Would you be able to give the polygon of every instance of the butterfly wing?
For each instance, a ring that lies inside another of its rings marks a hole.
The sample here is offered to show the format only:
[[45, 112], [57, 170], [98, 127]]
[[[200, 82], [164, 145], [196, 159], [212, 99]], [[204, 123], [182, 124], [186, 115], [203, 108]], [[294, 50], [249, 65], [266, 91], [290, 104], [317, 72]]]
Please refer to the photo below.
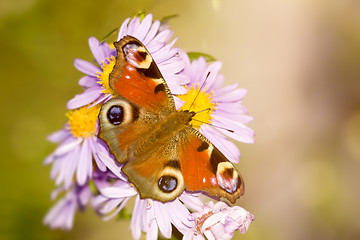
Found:
[[126, 163], [122, 169], [123, 173], [127, 176], [130, 182], [135, 185], [142, 199], [149, 198], [164, 202], [171, 201], [181, 194], [185, 188], [184, 179], [181, 172], [180, 163], [178, 159], [178, 143], [176, 138], [172, 138], [167, 144], [158, 145], [151, 151], [146, 153], [146, 154], [135, 157]]
[[157, 112], [164, 110], [176, 111], [173, 97], [156, 64], [150, 54], [142, 43], [132, 36], [126, 36], [119, 41], [114, 43], [117, 53], [115, 65], [109, 77], [109, 82], [110, 86], [115, 92], [115, 93], [132, 102], [150, 111]]
[[[119, 163], [125, 163], [136, 151], [141, 142], [142, 137], [147, 135], [156, 125], [157, 121], [175, 110], [175, 105], [172, 95], [157, 66], [153, 59], [143, 44], [138, 40], [131, 36], [126, 36], [119, 41], [114, 43], [117, 51], [116, 61], [113, 69], [109, 77], [109, 84], [117, 97], [109, 101], [103, 105], [99, 115], [100, 130], [99, 137], [104, 140], [109, 147], [111, 152]], [[117, 116], [122, 120], [116, 124], [110, 121], [109, 116], [110, 110], [115, 109], [116, 106], [119, 112]]]
[[138, 191], [141, 198], [150, 198], [164, 202], [173, 200], [182, 193], [185, 188], [190, 191], [203, 191], [207, 193], [211, 196], [224, 197], [233, 203], [244, 193], [244, 184], [241, 176], [235, 168], [218, 149], [211, 144], [200, 132], [189, 126], [172, 138], [165, 144], [156, 145], [153, 151], [150, 151], [143, 155], [137, 156], [133, 158], [125, 164], [122, 170], [128, 178], [130, 182], [134, 184]]
[[141, 145], [142, 136], [146, 136], [154, 127], [158, 120], [157, 116], [124, 98], [120, 97], [116, 97], [105, 103], [100, 110], [99, 117], [100, 130], [98, 136], [100, 138], [106, 143], [110, 151], [119, 163], [124, 163], [132, 157], [136, 152], [139, 145]]
[[176, 111], [173, 98], [168, 87], [154, 61], [144, 46], [135, 37], [127, 36], [114, 44], [118, 53], [113, 71], [110, 75], [110, 86], [118, 96], [103, 105], [99, 115], [100, 128], [99, 137], [104, 140], [119, 163], [126, 163], [122, 169], [127, 176], [130, 182], [134, 184], [142, 198], [150, 198], [164, 202], [174, 200], [185, 188], [191, 191], [206, 191], [210, 196], [224, 197], [233, 203], [244, 193], [244, 186], [242, 178], [234, 167], [217, 148], [212, 145], [201, 133], [189, 126], [185, 126], [178, 132], [173, 130], [171, 137], [166, 131], [177, 128], [164, 127], [165, 132], [161, 131], [161, 126], [168, 126], [158, 124]]
[[204, 191], [213, 196], [227, 198], [230, 202], [234, 203], [238, 198], [244, 194], [244, 183], [242, 178], [231, 162], [229, 162], [225, 156], [198, 131], [188, 126], [185, 130], [183, 139], [178, 147], [180, 163], [183, 177], [186, 189], [192, 191]]

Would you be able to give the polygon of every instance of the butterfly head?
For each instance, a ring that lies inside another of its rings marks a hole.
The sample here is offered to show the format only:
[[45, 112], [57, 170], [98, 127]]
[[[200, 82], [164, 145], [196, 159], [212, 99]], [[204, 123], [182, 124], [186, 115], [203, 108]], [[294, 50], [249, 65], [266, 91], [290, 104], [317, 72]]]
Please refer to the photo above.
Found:
[[184, 122], [189, 123], [196, 114], [194, 111], [184, 110], [183, 111], [179, 111], [178, 117], [181, 122]]

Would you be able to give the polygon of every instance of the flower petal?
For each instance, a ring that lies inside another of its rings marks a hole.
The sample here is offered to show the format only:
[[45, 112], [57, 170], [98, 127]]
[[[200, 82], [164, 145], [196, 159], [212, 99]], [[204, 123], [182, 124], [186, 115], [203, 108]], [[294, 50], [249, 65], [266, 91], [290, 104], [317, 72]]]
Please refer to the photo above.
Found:
[[81, 72], [85, 74], [93, 77], [97, 77], [97, 73], [102, 71], [98, 68], [98, 67], [87, 61], [80, 59], [76, 58], [74, 61], [74, 66]]
[[169, 74], [173, 73], [177, 73], [181, 71], [184, 67], [184, 64], [181, 62], [174, 62], [174, 63], [160, 65], [158, 66], [160, 71], [161, 72], [165, 72]]
[[202, 125], [200, 129], [200, 131], [219, 151], [223, 153], [226, 158], [230, 161], [234, 163], [238, 163], [239, 162], [239, 158], [241, 154], [240, 151], [234, 143], [233, 143], [223, 135], [211, 127], [209, 126]]
[[217, 129], [217, 131], [218, 131], [229, 137], [230, 137], [238, 141], [246, 143], [254, 143], [254, 134], [253, 130], [245, 126], [241, 127], [233, 125], [232, 129], [231, 129], [233, 132], [228, 131], [223, 129], [222, 128], [229, 128], [227, 127], [232, 126], [227, 123], [232, 122], [230, 119], [219, 121], [214, 118], [213, 120], [213, 124], [217, 126], [222, 127]]
[[163, 234], [165, 238], [170, 238], [171, 236], [172, 229], [171, 227], [171, 223], [169, 218], [168, 213], [165, 209], [166, 209], [165, 204], [161, 203], [162, 202], [153, 201], [153, 205], [157, 223], [161, 233]]
[[195, 227], [195, 226], [194, 222], [189, 221], [187, 217], [190, 213], [188, 209], [177, 199], [173, 201], [166, 203], [167, 207], [166, 211], [167, 211], [170, 218], [171, 223], [183, 234], [190, 228], [188, 227]]
[[92, 87], [87, 89], [83, 92], [83, 93], [75, 95], [75, 97], [68, 101], [67, 106], [68, 109], [75, 109], [89, 104], [96, 100], [102, 94], [98, 87]]
[[97, 78], [90, 76], [85, 76], [81, 78], [78, 83], [81, 86], [87, 88], [96, 86], [98, 84], [97, 82]]
[[185, 101], [184, 101], [179, 98], [175, 96], [173, 96], [174, 98], [175, 106], [178, 111], [182, 105], [183, 106], [185, 103]]
[[108, 94], [100, 93], [99, 97], [87, 108], [90, 108], [100, 103], [104, 103], [103, 104], [109, 100], [113, 97], [111, 94]]
[[204, 210], [203, 209], [204, 206], [201, 200], [199, 199], [198, 194], [188, 193], [184, 191], [179, 197], [180, 200], [189, 208], [194, 211], [200, 212]]
[[137, 194], [137, 192], [132, 186], [127, 183], [124, 182], [123, 186], [122, 187], [116, 186], [118, 187], [108, 187], [100, 190], [103, 195], [110, 198], [121, 198], [133, 196]]
[[138, 27], [134, 33], [134, 35], [138, 40], [142, 42], [144, 39], [150, 28], [152, 21], [152, 14], [147, 14], [141, 22], [140, 26]]
[[127, 26], [130, 20], [130, 18], [127, 18], [123, 23], [120, 28], [117, 40], [118, 41], [123, 38], [123, 37], [127, 35], [126, 33], [127, 31]]
[[69, 138], [69, 141], [65, 142], [64, 142], [55, 150], [53, 154], [56, 156], [59, 156], [70, 152], [82, 143], [83, 139], [80, 137], [78, 138], [73, 137]]
[[121, 166], [116, 163], [115, 164], [115, 160], [111, 158], [108, 154], [106, 154], [103, 152], [99, 152], [98, 155], [101, 160], [107, 167], [111, 172], [121, 179], [125, 180], [124, 176], [121, 175]]
[[146, 201], [140, 200], [139, 195], [136, 196], [134, 208], [131, 220], [131, 227], [132, 235], [134, 239], [139, 239], [141, 235], [140, 220], [141, 222], [142, 216], [142, 211], [143, 213], [146, 209], [145, 207]]
[[242, 100], [247, 93], [247, 90], [245, 89], [236, 89], [236, 90], [229, 92], [220, 96], [214, 94], [214, 96], [212, 100], [216, 102], [233, 102], [237, 101]]
[[100, 66], [106, 57], [105, 54], [105, 53], [102, 48], [99, 41], [94, 37], [90, 37], [88, 41], [90, 49], [95, 59]]
[[175, 83], [179, 85], [185, 85], [189, 83], [190, 81], [190, 80], [187, 76], [183, 75], [169, 75], [165, 78], [164, 76], [166, 82], [168, 83], [171, 82]]
[[47, 140], [54, 143], [58, 143], [64, 141], [68, 136], [69, 138], [69, 131], [65, 129], [60, 129], [62, 130], [59, 130], [51, 134], [47, 137]]
[[153, 39], [158, 32], [160, 25], [160, 21], [156, 20], [157, 21], [154, 21], [144, 40], [143, 39], [143, 44], [146, 45], [148, 45]]
[[169, 83], [168, 86], [172, 94], [176, 94], [179, 95], [187, 93], [187, 89], [177, 84]]
[[125, 198], [114, 212], [110, 215], [102, 219], [106, 220], [105, 221], [109, 220], [118, 214], [123, 208], [126, 204], [130, 198]]
[[81, 149], [81, 151], [80, 156], [78, 161], [78, 165], [76, 169], [76, 176], [78, 184], [81, 186], [85, 184], [87, 180], [88, 174], [88, 170], [89, 168], [92, 169], [92, 159], [91, 150], [89, 142], [89, 139], [84, 139]]
[[158, 228], [157, 223], [154, 218], [150, 223], [150, 225], [147, 232], [146, 237], [147, 240], [157, 240], [158, 238]]
[[[92, 153], [92, 154], [97, 165], [100, 171], [105, 172], [107, 168], [106, 167], [106, 166], [101, 160], [98, 155], [98, 152], [102, 151], [102, 148], [98, 146], [100, 144], [98, 139], [96, 138], [97, 139], [93, 141], [89, 141]], [[105, 154], [109, 152], [105, 151]]]
[[[64, 174], [64, 187], [67, 189], [72, 185], [76, 168], [77, 164], [78, 166], [79, 158], [80, 158], [81, 146], [79, 146], [74, 149], [74, 150], [69, 156], [68, 160], [63, 170]], [[65, 164], [65, 161], [64, 162]]]
[[209, 65], [209, 66], [205, 72], [206, 76], [205, 75], [205, 79], [207, 75], [206, 83], [206, 87], [209, 89], [212, 89], [213, 84], [214, 85], [216, 78], [217, 80], [218, 73], [222, 66], [222, 62], [218, 61], [217, 61]]
[[89, 202], [92, 195], [92, 194], [89, 187], [87, 186], [81, 188], [78, 196], [80, 205], [82, 206], [86, 206], [88, 202]]
[[141, 20], [140, 22], [140, 18], [136, 17], [134, 17], [134, 19], [133, 17], [128, 25], [127, 31], [128, 35], [129, 35], [133, 36], [135, 31], [140, 24]]
[[213, 113], [214, 116], [217, 115], [225, 118], [234, 120], [240, 123], [245, 124], [250, 122], [253, 121], [254, 118], [251, 116], [243, 114], [233, 113], [225, 111], [224, 111], [221, 109], [216, 109]]

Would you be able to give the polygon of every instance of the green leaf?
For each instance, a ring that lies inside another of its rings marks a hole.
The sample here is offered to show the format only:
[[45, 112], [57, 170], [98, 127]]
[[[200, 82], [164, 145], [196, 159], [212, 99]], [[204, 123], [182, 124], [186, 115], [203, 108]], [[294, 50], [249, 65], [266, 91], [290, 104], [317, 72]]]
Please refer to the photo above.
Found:
[[141, 22], [145, 17], [146, 13], [146, 11], [140, 10], [133, 16], [135, 17], [139, 17], [140, 19]]
[[103, 38], [100, 42], [100, 44], [104, 42], [106, 41], [104, 40], [106, 40], [116, 32], [120, 31], [119, 30], [119, 27], [117, 27], [114, 29]]
[[172, 14], [174, 15], [169, 15], [164, 17], [159, 21], [163, 24], [164, 24], [168, 22], [170, 20], [174, 18], [180, 17], [179, 16], [179, 14]]
[[100, 193], [97, 188], [93, 180], [91, 179], [88, 184], [91, 192], [92, 194], [96, 195], [100, 194]]
[[123, 220], [130, 220], [132, 216], [132, 214], [126, 209], [128, 208], [123, 207], [125, 208], [122, 208], [118, 214], [118, 219]]
[[191, 61], [195, 60], [201, 57], [204, 57], [207, 62], [216, 61], [216, 59], [212, 56], [208, 54], [197, 52], [189, 52], [187, 53], [190, 59], [190, 61]]

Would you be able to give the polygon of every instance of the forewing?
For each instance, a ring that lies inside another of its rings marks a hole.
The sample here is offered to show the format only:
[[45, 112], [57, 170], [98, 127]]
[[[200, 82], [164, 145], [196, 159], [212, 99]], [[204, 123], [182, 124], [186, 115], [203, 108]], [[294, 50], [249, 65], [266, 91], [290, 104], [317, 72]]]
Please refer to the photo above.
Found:
[[114, 43], [117, 51], [116, 63], [110, 75], [110, 86], [115, 92], [115, 93], [144, 108], [151, 111], [175, 110], [174, 100], [169, 89], [156, 64], [150, 54], [142, 43], [137, 39], [131, 36], [126, 36], [119, 41]]
[[[116, 159], [120, 163], [124, 163], [134, 154], [141, 139], [141, 136], [145, 136], [156, 122], [156, 116], [148, 114], [143, 108], [121, 97], [117, 97], [110, 100], [103, 105], [99, 114], [99, 118], [100, 130], [98, 136], [105, 142]], [[115, 107], [118, 113], [116, 121], [112, 121], [109, 119], [111, 114], [110, 113]]]

